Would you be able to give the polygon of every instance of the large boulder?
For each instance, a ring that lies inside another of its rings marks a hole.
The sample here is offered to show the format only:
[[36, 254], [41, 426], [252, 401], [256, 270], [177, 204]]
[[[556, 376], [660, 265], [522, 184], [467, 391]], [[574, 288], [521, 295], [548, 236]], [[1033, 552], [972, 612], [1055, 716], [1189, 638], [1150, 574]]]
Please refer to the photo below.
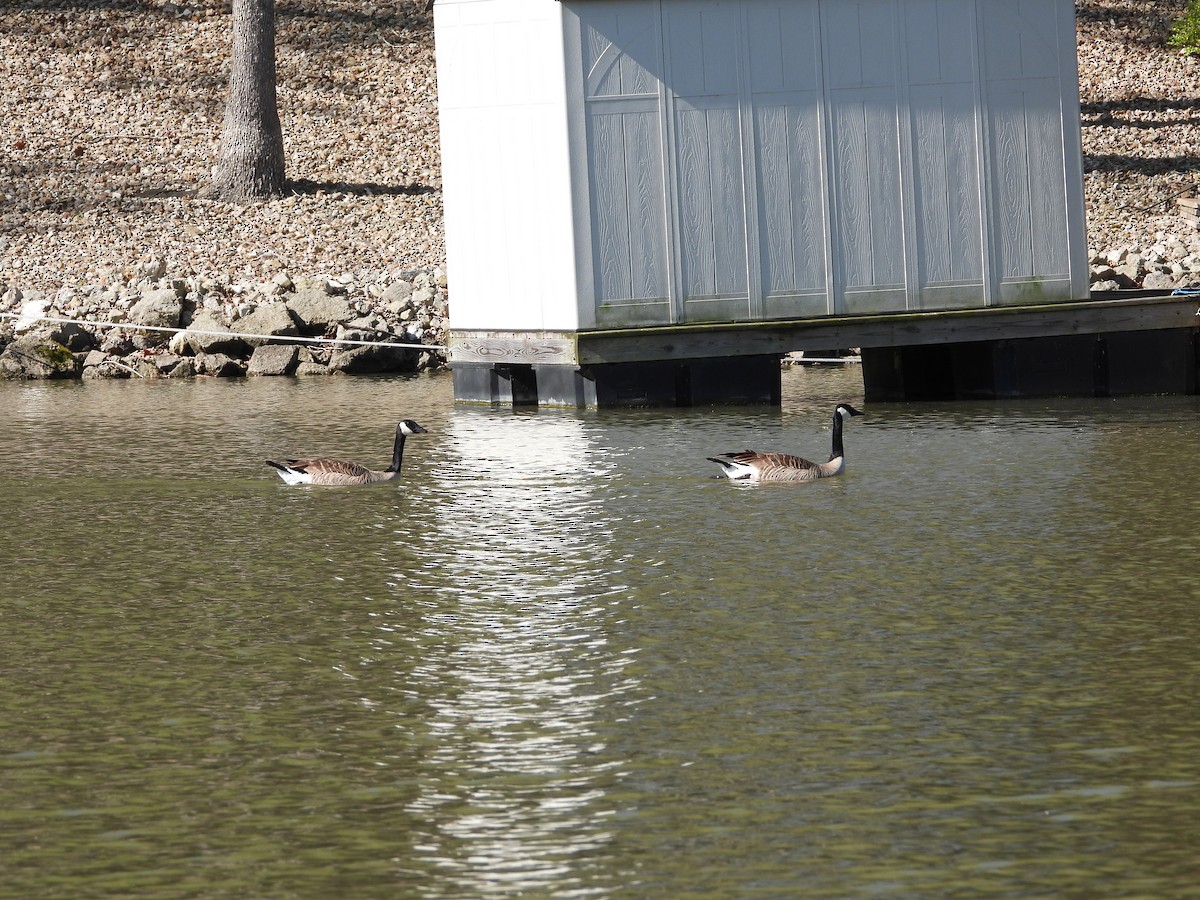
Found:
[[246, 375], [246, 368], [242, 363], [223, 353], [198, 353], [193, 361], [197, 374], [219, 377], [239, 377]]
[[[407, 347], [395, 346], [390, 343], [379, 343], [367, 346], [339, 345], [331, 354], [328, 366], [331, 371], [352, 374], [395, 372], [416, 372], [420, 352]], [[341, 329], [338, 335], [339, 339], [350, 340], [378, 341], [380, 336], [372, 332]]]
[[45, 332], [35, 332], [18, 336], [0, 355], [0, 378], [22, 380], [76, 378], [81, 370], [81, 360], [66, 346], [50, 339]]
[[[126, 321], [132, 325], [150, 326], [155, 329], [162, 328], [174, 329], [180, 326], [184, 303], [173, 288], [147, 290], [142, 296], [130, 309]], [[145, 347], [156, 347], [166, 345], [170, 340], [171, 332], [164, 331], [136, 329], [136, 342]]]
[[[299, 335], [298, 329], [286, 305], [280, 302], [267, 302], [259, 305], [249, 313], [236, 321], [235, 326], [237, 331], [244, 334], [259, 334], [279, 337]], [[266, 338], [243, 338], [250, 346], [258, 346], [267, 342]]]
[[1179, 279], [1175, 276], [1169, 273], [1161, 272], [1150, 272], [1145, 275], [1142, 284], [1143, 289], [1156, 290], [1167, 292], [1172, 290], [1179, 285]]
[[218, 353], [239, 356], [247, 354], [250, 350], [246, 342], [233, 334], [230, 328], [208, 311], [201, 311], [192, 319], [183, 335], [193, 354], [210, 353]]
[[294, 345], [276, 344], [264, 344], [256, 348], [250, 360], [247, 371], [247, 375], [278, 376], [292, 375], [296, 370], [299, 360], [299, 348]]
[[323, 283], [310, 279], [296, 279], [294, 294], [287, 298], [286, 306], [308, 335], [322, 334], [331, 326], [351, 318], [354, 314], [349, 304], [344, 297], [330, 294]]

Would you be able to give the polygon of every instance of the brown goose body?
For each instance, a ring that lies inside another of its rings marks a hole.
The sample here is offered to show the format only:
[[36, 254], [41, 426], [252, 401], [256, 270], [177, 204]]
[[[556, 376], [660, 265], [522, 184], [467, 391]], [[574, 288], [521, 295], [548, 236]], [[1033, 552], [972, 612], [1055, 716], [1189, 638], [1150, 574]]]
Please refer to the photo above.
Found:
[[726, 454], [708, 459], [722, 466], [723, 474], [730, 479], [754, 482], [808, 482], [841, 474], [845, 467], [845, 460], [842, 431], [842, 424], [844, 416], [857, 416], [863, 414], [848, 403], [836, 405], [833, 416], [833, 432], [831, 454], [828, 461], [819, 464], [799, 456], [777, 452], [758, 452], [750, 450]]
[[280, 478], [289, 484], [307, 484], [327, 486], [344, 486], [363, 485], [387, 482], [399, 477], [406, 436], [428, 431], [413, 420], [403, 420], [397, 426], [391, 466], [383, 470], [373, 470], [354, 462], [328, 457], [317, 457], [302, 459], [290, 459], [285, 462], [265, 461], [276, 470]]

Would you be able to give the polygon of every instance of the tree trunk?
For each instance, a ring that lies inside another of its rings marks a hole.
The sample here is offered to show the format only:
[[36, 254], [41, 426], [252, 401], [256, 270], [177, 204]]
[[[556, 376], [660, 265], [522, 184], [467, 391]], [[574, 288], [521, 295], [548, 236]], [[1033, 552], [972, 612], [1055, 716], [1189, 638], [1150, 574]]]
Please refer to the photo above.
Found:
[[203, 196], [232, 201], [261, 199], [282, 195], [285, 184], [283, 141], [276, 96], [274, 0], [233, 0], [232, 13], [233, 40], [229, 91], [224, 119], [219, 160]]

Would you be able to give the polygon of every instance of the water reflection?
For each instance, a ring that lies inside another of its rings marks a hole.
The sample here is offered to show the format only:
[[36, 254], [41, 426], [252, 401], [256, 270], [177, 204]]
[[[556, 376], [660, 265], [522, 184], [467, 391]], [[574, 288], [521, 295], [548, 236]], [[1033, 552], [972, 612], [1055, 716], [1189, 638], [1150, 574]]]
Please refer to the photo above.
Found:
[[627, 700], [634, 684], [624, 674], [626, 656], [614, 650], [606, 632], [626, 587], [609, 551], [614, 524], [596, 496], [595, 486], [610, 474], [580, 418], [464, 411], [455, 417], [441, 437], [446, 459], [437, 477], [437, 516], [419, 548], [420, 570], [396, 575], [396, 589], [417, 600], [420, 616], [407, 640], [416, 658], [407, 687], [429, 711], [423, 724], [430, 747], [417, 776], [417, 795], [408, 810], [431, 827], [412, 841], [417, 854], [463, 894], [561, 889], [582, 877], [577, 871], [611, 839], [605, 820], [614, 810], [605, 795], [620, 763], [608, 754], [596, 724]]

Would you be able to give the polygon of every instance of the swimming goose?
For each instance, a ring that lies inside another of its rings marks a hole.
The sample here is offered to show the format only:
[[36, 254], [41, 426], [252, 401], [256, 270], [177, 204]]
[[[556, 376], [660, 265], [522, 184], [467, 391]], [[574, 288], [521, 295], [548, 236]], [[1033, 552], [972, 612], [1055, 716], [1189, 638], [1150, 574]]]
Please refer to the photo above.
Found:
[[412, 420], [403, 420], [397, 425], [391, 465], [383, 471], [372, 470], [356, 463], [330, 458], [289, 459], [284, 463], [266, 460], [267, 464], [278, 470], [279, 477], [288, 484], [308, 484], [334, 486], [361, 485], [386, 482], [399, 476], [406, 437], [412, 434], [427, 433], [427, 430]]
[[807, 482], [840, 474], [845, 466], [842, 432], [843, 419], [847, 416], [858, 416], [863, 414], [848, 403], [840, 403], [835, 407], [833, 418], [832, 450], [828, 462], [818, 464], [797, 456], [774, 452], [761, 453], [749, 450], [737, 453], [729, 453], [707, 458], [722, 466], [724, 475], [733, 480], [743, 480], [755, 482]]

